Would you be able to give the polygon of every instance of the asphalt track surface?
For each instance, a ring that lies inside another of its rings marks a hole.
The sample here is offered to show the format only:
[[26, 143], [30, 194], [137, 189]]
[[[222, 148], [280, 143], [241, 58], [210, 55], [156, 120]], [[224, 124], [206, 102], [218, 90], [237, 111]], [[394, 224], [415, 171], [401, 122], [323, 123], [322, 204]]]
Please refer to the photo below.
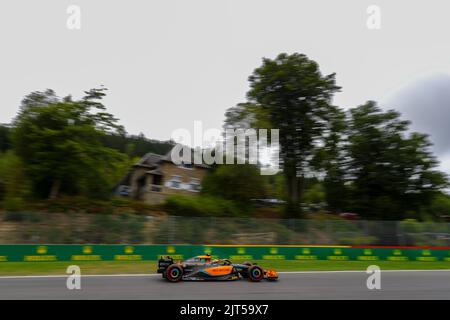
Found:
[[366, 283], [369, 275], [362, 271], [281, 273], [279, 282], [264, 282], [254, 283], [244, 280], [225, 282], [191, 282], [169, 283], [161, 279], [160, 275], [127, 275], [105, 276], [84, 276], [81, 280], [81, 290], [67, 290], [66, 285], [67, 278], [62, 276], [36, 277], [0, 277], [0, 299], [150, 299], [184, 299], [195, 300], [199, 299], [240, 300], [278, 299], [287, 300], [296, 299], [436, 299], [450, 299], [450, 270], [437, 270], [433, 271], [381, 271], [381, 290], [368, 290]]

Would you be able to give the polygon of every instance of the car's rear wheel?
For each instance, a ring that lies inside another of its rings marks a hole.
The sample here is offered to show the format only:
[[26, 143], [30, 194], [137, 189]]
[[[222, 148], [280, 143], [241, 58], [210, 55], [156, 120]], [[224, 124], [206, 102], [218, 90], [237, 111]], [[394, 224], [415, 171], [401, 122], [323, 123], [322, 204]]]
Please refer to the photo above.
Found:
[[180, 265], [174, 264], [173, 264], [169, 266], [166, 271], [166, 279], [171, 282], [177, 282], [181, 280], [183, 275], [183, 269]]
[[260, 281], [262, 280], [264, 276], [264, 272], [262, 268], [256, 265], [252, 265], [254, 266], [249, 267], [248, 272], [248, 276], [251, 281], [256, 282]]

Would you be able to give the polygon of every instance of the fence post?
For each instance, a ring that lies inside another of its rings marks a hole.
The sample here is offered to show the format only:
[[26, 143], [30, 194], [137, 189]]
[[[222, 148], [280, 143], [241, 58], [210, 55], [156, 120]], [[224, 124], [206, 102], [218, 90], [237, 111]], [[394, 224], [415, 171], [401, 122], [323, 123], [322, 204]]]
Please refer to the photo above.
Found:
[[303, 230], [307, 230], [303, 232], [306, 233], [307, 233], [307, 244], [313, 244], [312, 239], [311, 230], [313, 230], [315, 229], [311, 226], [312, 220], [302, 219], [301, 222], [303, 225], [304, 223]]
[[400, 221], [396, 221], [395, 223], [396, 223], [397, 242], [397, 244], [401, 246], [404, 245], [404, 237], [401, 228]]
[[331, 227], [332, 220], [325, 220], [326, 222], [326, 228], [327, 232], [331, 237], [331, 243], [327, 243], [330, 244], [336, 244], [335, 241], [335, 237], [333, 233], [332, 235], [332, 225]]
[[[450, 235], [450, 222], [448, 223], [447, 224], [447, 228], [448, 226], [447, 233], [448, 231], [447, 235]], [[450, 237], [447, 236], [447, 245], [450, 246]]]
[[[291, 221], [290, 220], [291, 228], [291, 235], [297, 236], [296, 235], [296, 219], [290, 219]], [[293, 244], [291, 243], [296, 240], [292, 239], [295, 238], [291, 236], [289, 238], [289, 244]]]
[[168, 244], [173, 244], [174, 242], [174, 238], [176, 230], [175, 231], [176, 220], [176, 216], [169, 216], [168, 240]]

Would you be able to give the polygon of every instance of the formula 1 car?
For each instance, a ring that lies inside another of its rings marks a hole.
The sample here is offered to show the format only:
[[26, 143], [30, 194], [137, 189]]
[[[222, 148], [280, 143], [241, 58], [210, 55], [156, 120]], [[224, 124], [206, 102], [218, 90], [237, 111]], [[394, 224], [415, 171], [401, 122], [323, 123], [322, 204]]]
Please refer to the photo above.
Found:
[[162, 277], [171, 282], [177, 282], [183, 280], [237, 280], [242, 278], [257, 282], [263, 279], [273, 281], [278, 279], [278, 275], [276, 271], [272, 270], [265, 270], [259, 266], [250, 262], [245, 262], [241, 264], [232, 264], [230, 260], [226, 259], [222, 259], [212, 260], [211, 255], [205, 255], [201, 256], [197, 256], [179, 263], [175, 263], [171, 257], [161, 257], [158, 262], [158, 268], [157, 272], [162, 274]]

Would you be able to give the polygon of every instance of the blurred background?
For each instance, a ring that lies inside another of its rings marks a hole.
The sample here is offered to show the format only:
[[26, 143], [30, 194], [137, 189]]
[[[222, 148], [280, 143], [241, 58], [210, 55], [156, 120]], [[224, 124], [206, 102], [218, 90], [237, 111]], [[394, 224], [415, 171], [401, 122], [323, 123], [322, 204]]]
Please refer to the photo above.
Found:
[[[0, 100], [0, 243], [151, 243], [240, 244], [318, 244], [450, 246], [450, 197], [448, 191], [450, 98], [448, 88], [450, 81], [449, 44], [447, 40], [449, 4], [442, 2], [378, 1], [380, 29], [373, 30], [367, 27], [369, 1], [259, 1], [136, 1], [121, 4], [104, 1], [76, 1], [80, 11], [80, 29], [72, 30], [67, 27], [69, 1], [42, 1], [36, 3], [22, 0], [0, 4], [0, 35], [2, 39], [0, 84], [3, 88]], [[173, 164], [171, 132], [183, 127], [191, 131], [195, 120], [201, 120], [205, 129], [280, 129], [279, 157], [282, 171], [272, 176], [261, 176], [260, 164]]]

